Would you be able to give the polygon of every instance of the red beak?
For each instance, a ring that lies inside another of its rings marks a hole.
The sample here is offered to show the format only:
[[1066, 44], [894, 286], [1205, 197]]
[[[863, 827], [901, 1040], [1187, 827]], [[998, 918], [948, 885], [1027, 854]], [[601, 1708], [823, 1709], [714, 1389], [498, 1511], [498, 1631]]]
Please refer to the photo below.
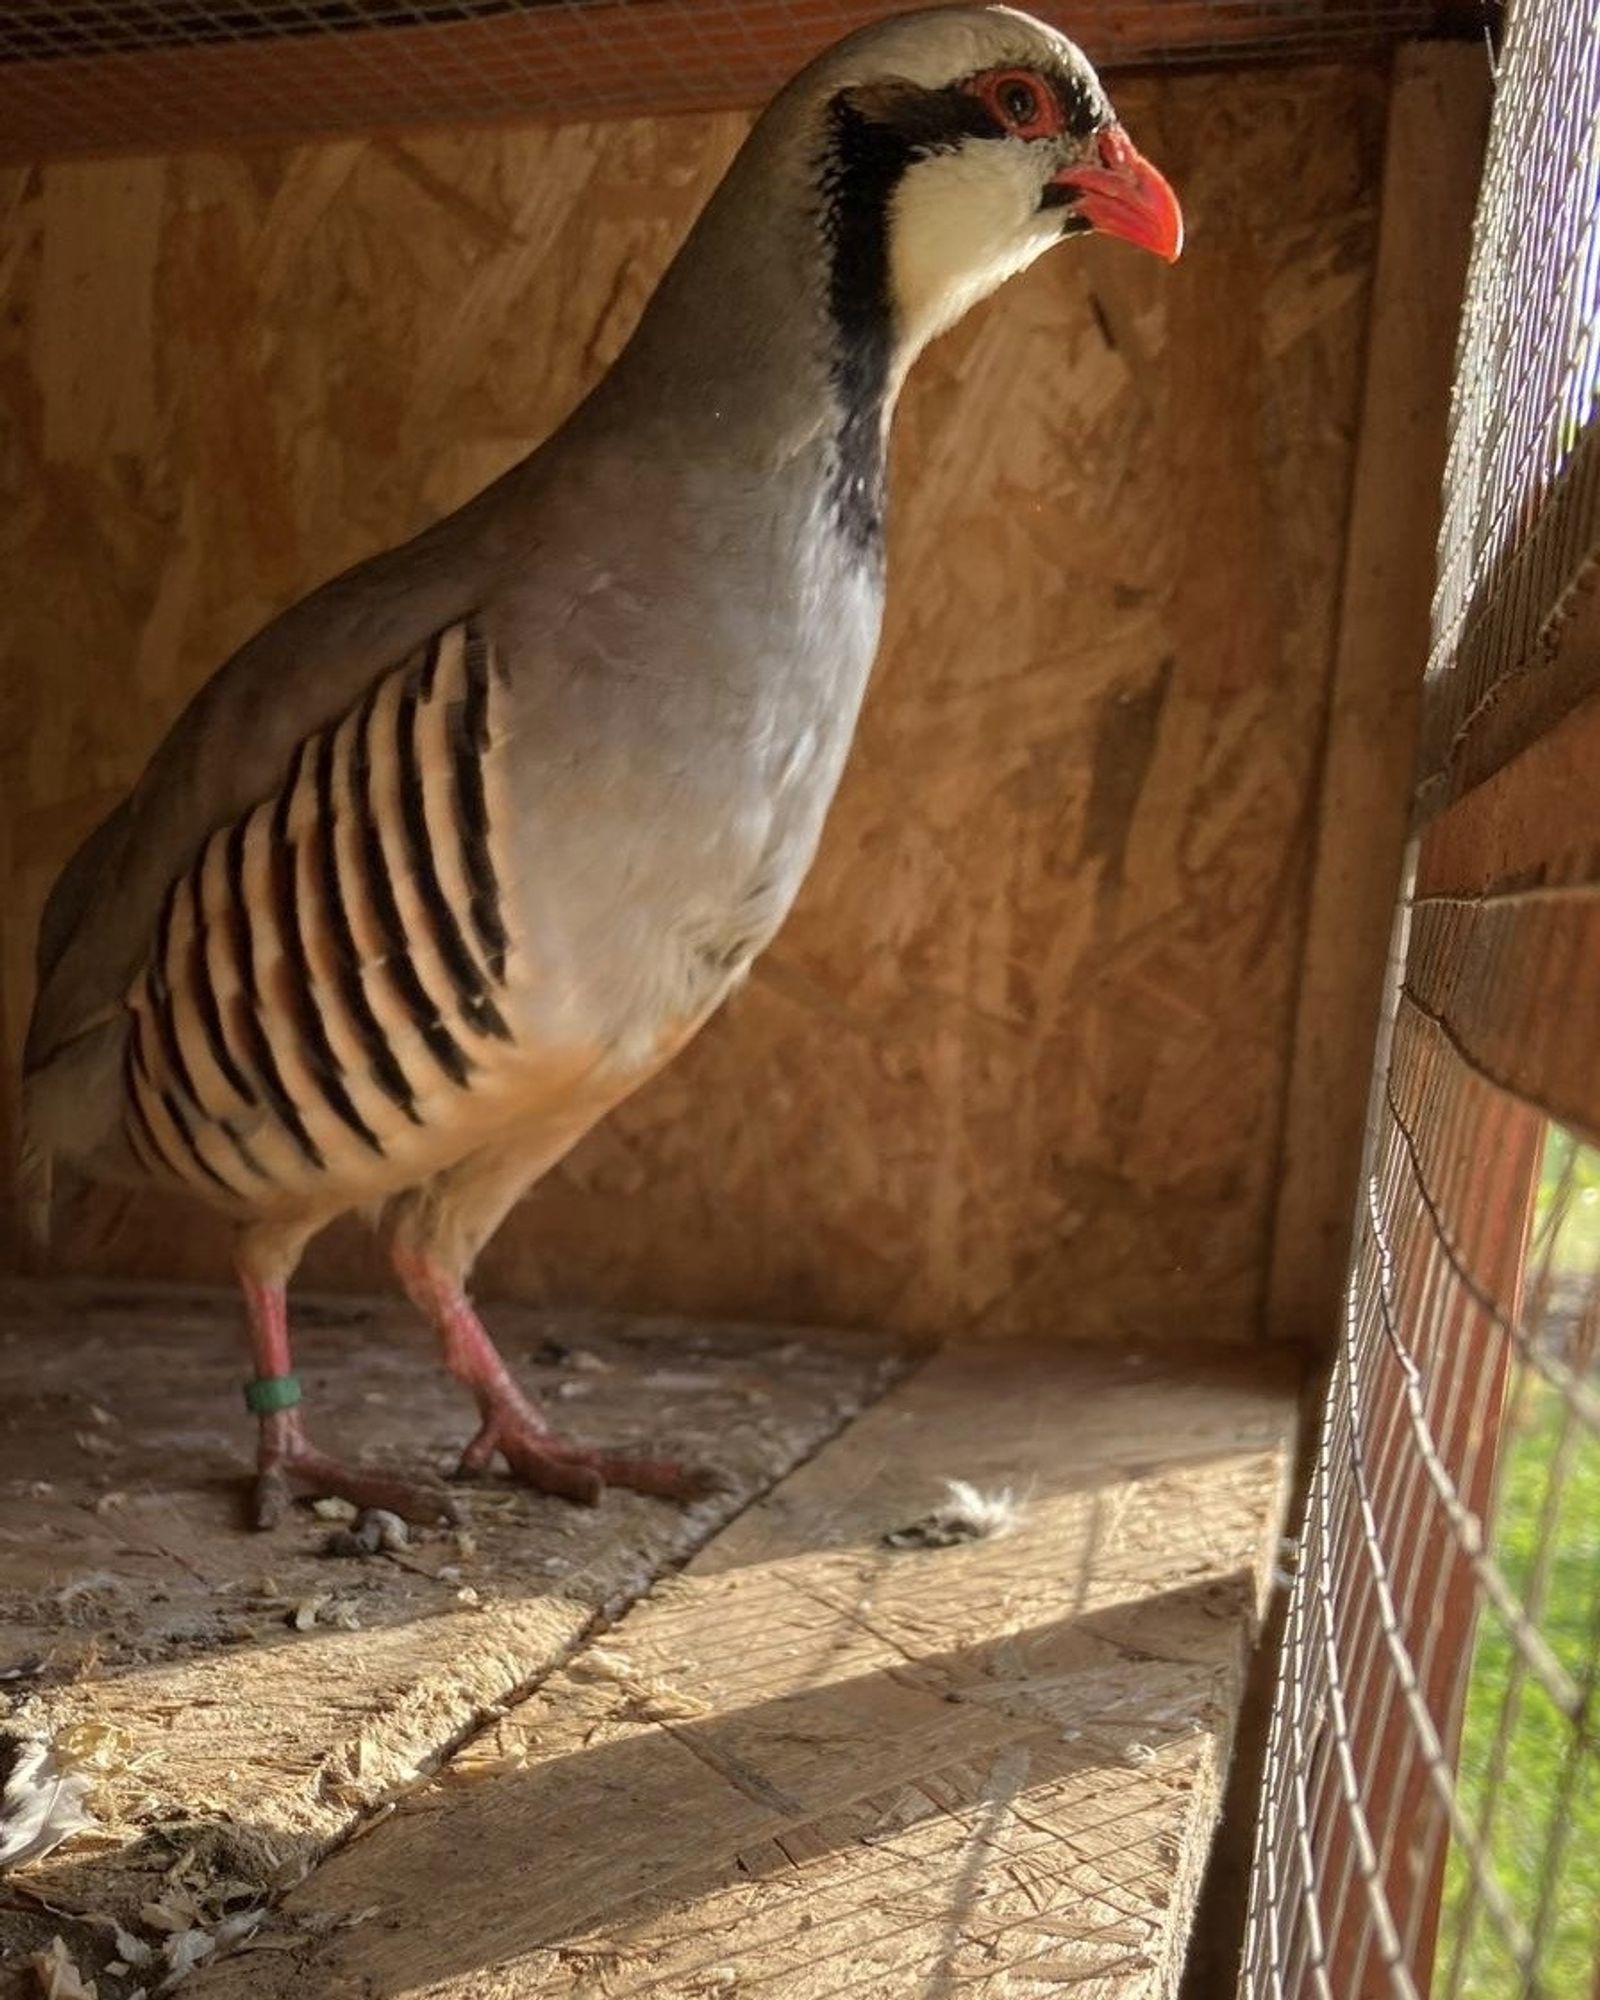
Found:
[[1112, 125], [1098, 136], [1098, 163], [1070, 167], [1055, 176], [1055, 185], [1079, 192], [1075, 211], [1099, 231], [1121, 237], [1173, 263], [1179, 256], [1183, 241], [1183, 220], [1176, 196], [1162, 174], [1137, 151], [1120, 125]]

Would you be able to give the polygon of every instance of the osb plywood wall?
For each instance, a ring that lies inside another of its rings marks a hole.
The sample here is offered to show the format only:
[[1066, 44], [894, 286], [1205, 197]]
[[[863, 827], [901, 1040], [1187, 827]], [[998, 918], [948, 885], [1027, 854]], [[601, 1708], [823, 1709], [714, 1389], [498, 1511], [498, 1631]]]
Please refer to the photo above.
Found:
[[[1183, 192], [1193, 247], [1173, 272], [1117, 244], [1069, 246], [1011, 287], [923, 361], [898, 423], [888, 638], [850, 772], [804, 901], [748, 989], [674, 1068], [594, 1135], [512, 1218], [485, 1262], [480, 1288], [655, 1308], [945, 1329], [1251, 1334], [1259, 1317], [1368, 302], [1385, 93], [1380, 76], [1329, 69], [1124, 84], [1126, 120]], [[261, 154], [52, 165], [4, 182], [0, 590], [7, 644], [0, 771], [6, 1036], [21, 1037], [34, 915], [58, 861], [111, 803], [194, 683], [265, 617], [324, 576], [452, 506], [537, 440], [618, 350], [656, 274], [741, 137], [742, 119], [720, 117], [343, 142]], [[67, 1206], [58, 1239], [71, 1266], [162, 1276], [221, 1276], [221, 1232], [194, 1215], [120, 1197]], [[307, 1276], [368, 1283], [376, 1263], [354, 1225], [323, 1240]]]

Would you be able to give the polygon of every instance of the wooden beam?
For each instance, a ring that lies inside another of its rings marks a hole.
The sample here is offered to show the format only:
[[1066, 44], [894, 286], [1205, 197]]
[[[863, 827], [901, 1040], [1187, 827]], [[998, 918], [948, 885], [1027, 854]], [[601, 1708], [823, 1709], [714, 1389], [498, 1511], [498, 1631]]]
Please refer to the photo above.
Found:
[[[439, 2000], [546, 2000], [676, 1994], [792, 2000], [962, 1994], [981, 2000], [1070, 1989], [1084, 2000], [1155, 2000], [1174, 1991], [1279, 1523], [1298, 1372], [1285, 1357], [1198, 1349], [1133, 1353], [1053, 1343], [956, 1346], [908, 1379], [561, 1674], [468, 1746], [449, 1770], [291, 1894], [252, 1948], [194, 1982], [193, 2000], [423, 1995]], [[890, 1547], [884, 1536], [927, 1513], [951, 1475], [1016, 1493], [1021, 1518], [1007, 1537], [936, 1549]]]
[[1593, 696], [1433, 821], [1421, 840], [1401, 1015], [1414, 1015], [1484, 1078], [1580, 1134], [1589, 1144], [1600, 1144], [1600, 1039], [1593, 1033], [1594, 994], [1600, 987], [1600, 821], [1595, 802], [1595, 771], [1600, 768], [1600, 697]]
[[1340, 623], [1324, 752], [1304, 954], [1281, 1148], [1282, 1165], [1263, 1322], [1269, 1336], [1326, 1345], [1343, 1283], [1386, 953], [1406, 838], [1440, 507], [1452, 362], [1488, 111], [1490, 80], [1482, 49], [1429, 44], [1403, 49], [1395, 66], [1359, 453], [1353, 490]]
[[1417, 820], [1421, 824], [1496, 772], [1600, 688], [1600, 424], [1591, 423], [1540, 504], [1537, 519], [1472, 614], [1453, 662], [1429, 686], [1424, 710]]

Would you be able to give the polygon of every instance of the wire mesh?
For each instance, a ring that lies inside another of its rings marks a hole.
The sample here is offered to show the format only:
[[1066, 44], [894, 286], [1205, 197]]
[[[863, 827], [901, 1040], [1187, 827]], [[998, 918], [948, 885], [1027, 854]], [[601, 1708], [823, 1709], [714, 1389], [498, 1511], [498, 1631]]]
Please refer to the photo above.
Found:
[[1512, 10], [1497, 86], [1497, 106], [1481, 192], [1453, 403], [1429, 684], [1432, 729], [1424, 761], [1438, 766], [1511, 676], [1526, 669], [1535, 639], [1592, 555], [1600, 520], [1600, 451], [1589, 428], [1600, 380], [1600, 0], [1530, 1]]
[[[1307, 1497], [1267, 1773], [1244, 1991], [1282, 2000], [1434, 1995], [1592, 2000], [1600, 1974], [1600, 1741], [1594, 1704], [1600, 1653], [1600, 1158], [1485, 1068], [1477, 1054], [1479, 1018], [1437, 1007], [1426, 964], [1467, 965], [1473, 984], [1538, 1014], [1555, 965], [1513, 923], [1461, 937], [1459, 900], [1419, 901], [1368, 1166], [1357, 1252]], [[1600, 885], [1593, 885], [1590, 945], [1600, 952]]]
[[[86, 151], [139, 150], [517, 116], [570, 119], [758, 105], [814, 53], [849, 29], [894, 9], [897, 0], [61, 0], [14, 0], [0, 11], [0, 159], [25, 160]], [[1103, 66], [1329, 56], [1378, 47], [1445, 22], [1471, 32], [1490, 18], [1492, 0], [1046, 0], [1037, 8], [1067, 28]]]
[[[1572, 762], [1560, 812], [1549, 779], [1558, 759], [1524, 759], [1457, 803], [1422, 834], [1400, 917], [1346, 1300], [1305, 1496], [1265, 1769], [1241, 1989], [1252, 2000], [1600, 2000], [1600, 1149], [1600, 1035], [1600, 817], [1585, 806], [1593, 747]], [[1430, 676], [1466, 687], [1458, 715], [1523, 671], [1528, 636], [1596, 549], [1600, 515], [1576, 511], [1573, 493], [1600, 491], [1600, 433], [1591, 421], [1600, 374], [1600, 7], [1592, 0], [1519, 0], [1504, 47], [1459, 354]]]

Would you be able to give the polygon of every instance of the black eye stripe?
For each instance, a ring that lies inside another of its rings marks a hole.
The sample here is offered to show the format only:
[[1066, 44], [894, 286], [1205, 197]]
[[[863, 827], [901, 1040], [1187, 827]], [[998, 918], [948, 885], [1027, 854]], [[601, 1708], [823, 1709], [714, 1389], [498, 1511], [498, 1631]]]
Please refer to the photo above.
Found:
[[1053, 80], [1056, 94], [1061, 107], [1064, 132], [1077, 139], [1086, 140], [1111, 121], [1111, 111], [1102, 94], [1089, 80], [1075, 73], [1062, 73]]
[[1013, 138], [1012, 126], [1034, 124], [1046, 110], [1045, 95], [1055, 101], [1062, 136], [1085, 141], [1110, 122], [1111, 114], [1095, 80], [1065, 69], [1029, 70], [1004, 79], [999, 90], [1031, 93], [1028, 105], [997, 110], [994, 99], [985, 104], [980, 86], [995, 70], [987, 69], [956, 84], [932, 89], [904, 83], [887, 83], [855, 87], [834, 100], [834, 116], [847, 109], [886, 142], [898, 142], [905, 166], [918, 157], [956, 148], [969, 139]]

